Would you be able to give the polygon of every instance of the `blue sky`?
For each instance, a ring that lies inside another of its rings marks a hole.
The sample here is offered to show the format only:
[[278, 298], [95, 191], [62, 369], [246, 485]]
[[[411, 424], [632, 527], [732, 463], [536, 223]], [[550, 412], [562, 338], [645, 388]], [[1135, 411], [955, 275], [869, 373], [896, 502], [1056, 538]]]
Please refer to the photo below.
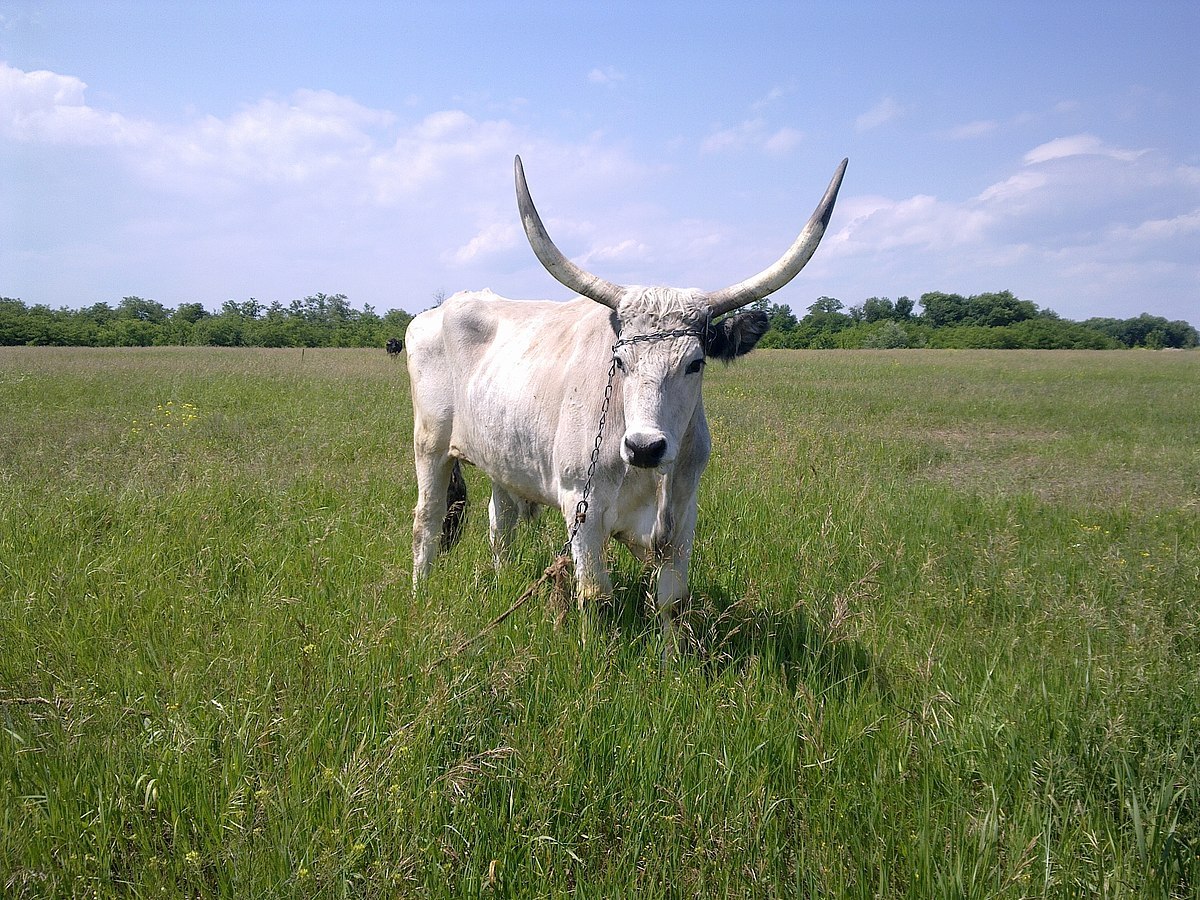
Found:
[[822, 294], [855, 306], [867, 297], [1008, 290], [1072, 319], [1150, 313], [1200, 322], [1200, 5], [1194, 2], [818, 3], [479, 2], [36, 3], [0, 2], [0, 294], [58, 307], [141, 296], [165, 303], [289, 300], [318, 292], [347, 294], [353, 304], [419, 311], [438, 293], [487, 287], [512, 297], [565, 297], [565, 291], [540, 268], [521, 233], [513, 194], [512, 157], [521, 153], [535, 201], [561, 250], [612, 282], [720, 288], [768, 266], [793, 241], [843, 156], [851, 163], [826, 241], [803, 273], [773, 298], [802, 312]]

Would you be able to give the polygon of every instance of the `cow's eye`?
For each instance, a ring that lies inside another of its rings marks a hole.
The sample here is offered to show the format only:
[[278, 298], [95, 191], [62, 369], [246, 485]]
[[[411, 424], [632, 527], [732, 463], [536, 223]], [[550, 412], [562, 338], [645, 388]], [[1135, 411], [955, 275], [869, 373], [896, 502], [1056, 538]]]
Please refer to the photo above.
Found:
[[693, 361], [687, 366], [686, 371], [687, 374], [695, 374], [700, 372], [705, 366], [705, 361], [702, 357]]
[[624, 372], [625, 370], [625, 365], [622, 359], [618, 356], [614, 356], [614, 364], [619, 371]]

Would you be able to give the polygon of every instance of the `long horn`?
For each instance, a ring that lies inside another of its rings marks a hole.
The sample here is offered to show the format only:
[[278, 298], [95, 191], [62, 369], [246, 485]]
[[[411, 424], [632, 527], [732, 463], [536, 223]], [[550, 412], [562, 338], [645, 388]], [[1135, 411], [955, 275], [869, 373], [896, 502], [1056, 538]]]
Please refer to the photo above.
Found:
[[534, 205], [528, 189], [521, 160], [519, 154], [515, 159], [515, 176], [518, 205], [526, 235], [537, 258], [552, 276], [569, 289], [615, 310], [624, 291], [622, 287], [591, 274], [567, 259], [557, 248], [548, 234]]
[[849, 159], [844, 159], [836, 171], [824, 196], [801, 233], [782, 258], [769, 268], [746, 280], [708, 295], [712, 316], [717, 316], [739, 308], [767, 296], [781, 288], [794, 278], [809, 260], [817, 248], [826, 230]]

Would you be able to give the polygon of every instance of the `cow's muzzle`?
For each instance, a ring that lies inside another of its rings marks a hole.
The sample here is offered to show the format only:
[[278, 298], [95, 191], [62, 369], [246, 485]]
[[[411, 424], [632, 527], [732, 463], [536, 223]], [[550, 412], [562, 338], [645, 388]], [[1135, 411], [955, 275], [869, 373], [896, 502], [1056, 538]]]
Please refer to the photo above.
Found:
[[630, 433], [624, 437], [624, 454], [626, 459], [631, 465], [642, 468], [654, 468], [659, 466], [663, 463], [668, 444], [667, 440], [664, 435], [653, 433]]

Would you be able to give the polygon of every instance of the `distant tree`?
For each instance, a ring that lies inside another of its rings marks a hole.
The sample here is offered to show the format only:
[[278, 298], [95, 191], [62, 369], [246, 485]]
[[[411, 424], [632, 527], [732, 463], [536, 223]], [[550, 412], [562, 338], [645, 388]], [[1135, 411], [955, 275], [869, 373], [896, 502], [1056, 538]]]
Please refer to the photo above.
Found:
[[172, 320], [189, 324], [193, 324], [201, 319], [211, 315], [208, 311], [201, 303], [195, 302], [186, 302], [181, 304], [169, 315]]
[[1195, 327], [1184, 321], [1170, 322], [1163, 317], [1143, 313], [1136, 317], [1122, 320], [1113, 318], [1094, 318], [1084, 321], [1084, 325], [1109, 336], [1128, 348], [1143, 347], [1153, 349], [1187, 349], [1200, 345], [1200, 336]]
[[993, 327], [1009, 325], [1032, 318], [1037, 314], [1037, 308], [1034, 303], [1017, 299], [1009, 290], [993, 293], [983, 293], [969, 298], [963, 324], [979, 325]]
[[227, 300], [223, 303], [219, 314], [247, 320], [256, 320], [262, 315], [264, 308], [260, 302], [252, 297], [245, 301]]
[[345, 294], [336, 294], [325, 297], [328, 318], [334, 325], [350, 321], [355, 318], [356, 313], [351, 307]]
[[1121, 345], [1110, 337], [1078, 323], [1040, 315], [1005, 327], [1004, 330], [1013, 335], [1017, 346], [1023, 349], [1117, 349]]
[[164, 324], [168, 318], [168, 312], [162, 304], [152, 300], [148, 300], [134, 296], [127, 296], [122, 299], [116, 309], [116, 319], [129, 319], [157, 324]]
[[234, 304], [231, 308], [232, 301], [227, 301], [220, 314], [206, 317], [195, 323], [192, 328], [191, 339], [193, 344], [216, 346], [244, 346], [245, 323]]
[[[837, 346], [833, 336], [854, 324], [852, 316], [842, 311], [844, 306], [840, 300], [823, 295], [808, 307], [808, 313], [789, 330], [770, 330], [759, 345], [766, 347], [779, 347], [797, 349]], [[789, 320], [781, 318], [781, 323]]]
[[798, 324], [798, 319], [792, 311], [789, 306], [780, 304], [771, 304], [766, 311], [768, 318], [769, 328], [781, 332], [789, 332], [795, 329]]
[[859, 346], [870, 349], [893, 349], [906, 348], [910, 346], [910, 339], [905, 329], [892, 319], [881, 320], [863, 339]]
[[167, 322], [162, 331], [163, 341], [170, 344], [185, 345], [192, 343], [192, 332], [194, 324], [198, 321], [210, 315], [202, 304], [193, 302], [185, 302], [169, 312]]
[[384, 339], [394, 336], [402, 339], [413, 316], [402, 310], [390, 310], [382, 317], [380, 329]]
[[309, 298], [298, 298], [291, 301], [288, 308], [288, 315], [294, 319], [307, 320], [310, 315], [310, 311], [308, 303]]
[[812, 304], [807, 308], [810, 315], [825, 313], [830, 314], [840, 313], [845, 305], [838, 299], [826, 296], [821, 296]]
[[1200, 346], [1200, 332], [1186, 321], [1176, 320], [1167, 323], [1164, 329], [1166, 340], [1166, 347], [1178, 349], [1188, 349]]
[[293, 329], [289, 328], [288, 323], [279, 317], [271, 318], [269, 313], [268, 317], [256, 323], [243, 335], [248, 345], [275, 348], [295, 346]]
[[13, 342], [35, 346], [62, 344], [59, 324], [53, 311], [47, 305], [39, 304], [27, 307], [19, 301], [15, 301], [20, 308], [13, 331]]
[[161, 324], [140, 318], [119, 316], [118, 318], [105, 325], [101, 332], [102, 343], [107, 346], [150, 346], [156, 344], [163, 329]]
[[759, 345], [765, 348], [786, 348], [795, 346], [795, 334], [799, 321], [789, 306], [784, 304], [772, 303], [764, 298], [751, 305], [748, 309], [760, 312], [767, 316], [768, 328]]
[[79, 315], [93, 322], [97, 325], [102, 325], [110, 321], [116, 317], [116, 312], [107, 302], [98, 302], [90, 306], [84, 307], [79, 311]]
[[968, 300], [961, 295], [938, 292], [928, 292], [921, 295], [920, 302], [923, 310], [922, 319], [935, 328], [963, 324], [968, 315]]
[[852, 316], [842, 312], [844, 307], [841, 301], [831, 297], [822, 297], [808, 307], [809, 311], [801, 323], [819, 332], [835, 332], [850, 326], [853, 322]]
[[892, 301], [885, 297], [870, 297], [862, 304], [863, 320], [868, 323], [884, 320], [893, 320], [896, 316], [896, 308]]
[[0, 346], [13, 346], [25, 343], [24, 330], [24, 323], [27, 312], [25, 305], [20, 299], [4, 297], [0, 297]]

